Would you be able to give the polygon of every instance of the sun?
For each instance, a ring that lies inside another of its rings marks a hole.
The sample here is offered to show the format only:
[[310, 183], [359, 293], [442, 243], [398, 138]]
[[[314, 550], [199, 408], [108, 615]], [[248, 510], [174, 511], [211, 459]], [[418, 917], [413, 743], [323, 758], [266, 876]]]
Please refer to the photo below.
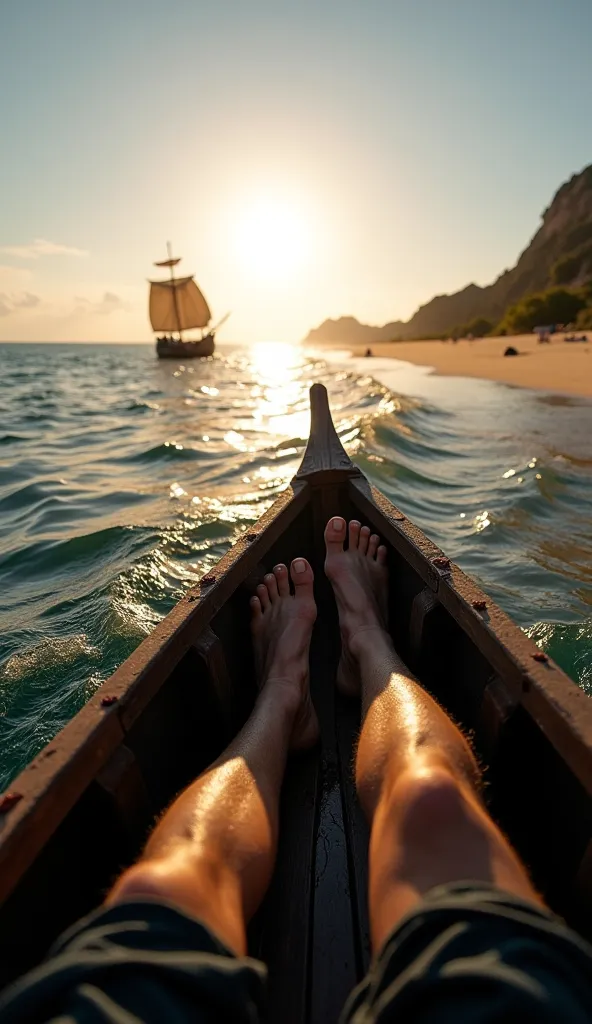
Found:
[[242, 269], [254, 278], [276, 281], [292, 278], [304, 265], [312, 242], [311, 226], [302, 205], [288, 198], [272, 195], [263, 195], [253, 198], [237, 216], [234, 226], [236, 253]]

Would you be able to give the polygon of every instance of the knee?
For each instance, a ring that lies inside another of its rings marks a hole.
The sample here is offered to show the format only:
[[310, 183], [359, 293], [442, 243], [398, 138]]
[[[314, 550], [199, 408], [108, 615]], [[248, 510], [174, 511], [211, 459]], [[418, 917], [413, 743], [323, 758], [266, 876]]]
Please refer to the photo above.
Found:
[[106, 904], [150, 900], [164, 902], [201, 921], [218, 936], [239, 956], [246, 955], [246, 941], [240, 891], [218, 868], [206, 862], [194, 866], [186, 859], [174, 856], [168, 860], [145, 860], [137, 863], [122, 874], [107, 897]]
[[116, 882], [108, 897], [107, 902], [110, 903], [148, 899], [161, 900], [171, 899], [171, 889], [176, 887], [171, 882], [171, 872], [157, 861], [141, 861], [125, 871]]
[[167, 855], [159, 857], [145, 857], [126, 870], [116, 882], [108, 898], [109, 903], [127, 900], [157, 899], [177, 902], [186, 898], [187, 893], [198, 894], [205, 894], [216, 891], [219, 887], [220, 881], [216, 865], [209, 862], [207, 858], [192, 859], [182, 847], [176, 850], [170, 850]]
[[232, 890], [234, 877], [220, 860], [206, 856], [194, 857], [182, 847], [158, 858], [144, 858], [126, 870], [116, 882], [107, 899], [108, 903], [148, 899], [161, 900], [181, 904], [193, 903], [201, 907], [204, 903], [215, 902]]
[[415, 845], [428, 842], [436, 833], [441, 836], [447, 832], [452, 832], [456, 835], [462, 834], [468, 826], [475, 827], [475, 818], [480, 816], [477, 797], [467, 785], [446, 769], [432, 767], [406, 771], [398, 778], [391, 792], [389, 813], [394, 815], [405, 839]]

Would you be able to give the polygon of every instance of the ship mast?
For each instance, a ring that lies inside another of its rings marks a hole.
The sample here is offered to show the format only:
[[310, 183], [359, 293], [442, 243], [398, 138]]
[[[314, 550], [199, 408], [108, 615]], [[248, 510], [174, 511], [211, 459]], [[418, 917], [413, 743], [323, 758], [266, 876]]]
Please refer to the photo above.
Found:
[[170, 264], [171, 282], [176, 321], [177, 323], [177, 328], [179, 335], [179, 340], [182, 341], [182, 333], [180, 323], [180, 319], [176, 287], [176, 282], [174, 276], [174, 264], [172, 254], [171, 242], [167, 242], [167, 247], [168, 259]]

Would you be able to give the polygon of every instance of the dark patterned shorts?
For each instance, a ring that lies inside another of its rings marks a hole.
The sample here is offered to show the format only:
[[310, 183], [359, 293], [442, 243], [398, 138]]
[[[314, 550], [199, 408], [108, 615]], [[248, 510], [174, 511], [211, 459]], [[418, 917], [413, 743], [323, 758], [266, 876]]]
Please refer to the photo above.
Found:
[[[376, 957], [365, 980], [350, 997], [341, 1017], [344, 1023], [453, 1024], [512, 1022], [546, 1024], [589, 1024], [592, 1020], [592, 949], [549, 912], [482, 883], [463, 883], [432, 889], [419, 908], [402, 920]], [[95, 913], [67, 932], [54, 947], [45, 962], [5, 992], [0, 1004], [0, 1024], [43, 1022], [58, 1024], [173, 1024], [190, 1021], [196, 1024], [256, 1024], [265, 1018], [266, 968], [258, 961], [234, 956], [204, 925], [167, 905], [151, 901], [118, 904]]]

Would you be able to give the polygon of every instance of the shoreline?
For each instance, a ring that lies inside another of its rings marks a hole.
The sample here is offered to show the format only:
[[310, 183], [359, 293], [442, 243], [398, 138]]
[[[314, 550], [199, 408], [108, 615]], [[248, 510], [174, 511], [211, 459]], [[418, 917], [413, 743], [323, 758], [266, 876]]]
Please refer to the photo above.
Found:
[[[499, 337], [457, 341], [430, 341], [376, 342], [369, 345], [314, 341], [314, 348], [348, 351], [353, 357], [363, 357], [369, 347], [374, 357], [397, 359], [412, 364], [431, 368], [436, 375], [483, 379], [520, 387], [588, 398], [592, 398], [592, 343], [566, 343], [563, 334], [552, 335], [549, 344], [539, 344], [537, 337], [531, 334], [512, 337]], [[518, 349], [519, 356], [504, 357], [503, 353], [508, 345]], [[580, 335], [587, 332], [575, 332]]]

